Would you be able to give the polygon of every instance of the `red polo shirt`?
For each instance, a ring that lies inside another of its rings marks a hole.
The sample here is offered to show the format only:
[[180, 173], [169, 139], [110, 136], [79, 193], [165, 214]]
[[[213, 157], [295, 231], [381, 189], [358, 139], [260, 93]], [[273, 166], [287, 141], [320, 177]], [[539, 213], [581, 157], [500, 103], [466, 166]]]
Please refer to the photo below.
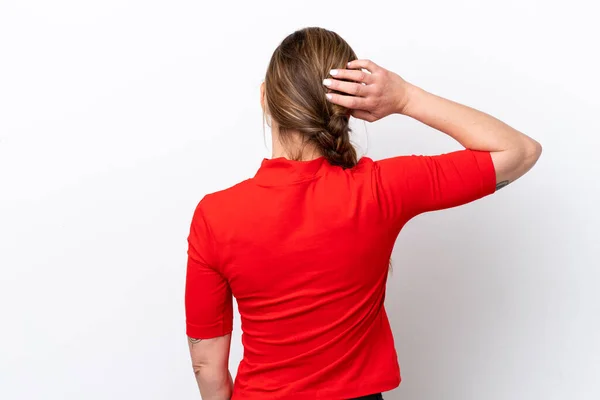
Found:
[[401, 378], [394, 341], [384, 306], [384, 301], [390, 256], [398, 234], [407, 221], [420, 213], [461, 205], [495, 192], [496, 176], [490, 153], [464, 150], [437, 156], [400, 156], [377, 161], [363, 156], [354, 168], [344, 170], [328, 163], [323, 157], [308, 161], [292, 161], [284, 158], [264, 159], [255, 176], [230, 188], [205, 196], [195, 210], [190, 230], [185, 301], [188, 337], [209, 338], [225, 335], [232, 331], [232, 294], [237, 299], [241, 320], [244, 354], [235, 380], [232, 400], [284, 400], [345, 399], [391, 390], [399, 385]]

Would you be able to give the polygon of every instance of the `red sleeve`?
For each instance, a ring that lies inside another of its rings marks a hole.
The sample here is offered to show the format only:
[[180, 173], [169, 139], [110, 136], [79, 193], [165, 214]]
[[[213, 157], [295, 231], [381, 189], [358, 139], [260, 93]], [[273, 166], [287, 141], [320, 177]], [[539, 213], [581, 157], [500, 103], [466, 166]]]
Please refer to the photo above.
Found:
[[495, 192], [496, 184], [496, 175], [490, 152], [477, 151], [466, 149], [445, 154], [433, 156], [402, 156], [379, 160], [374, 163], [374, 182], [376, 195], [385, 217], [402, 224], [420, 213], [453, 207], [470, 202]]
[[188, 238], [188, 254], [185, 293], [186, 332], [189, 337], [202, 339], [206, 339], [225, 335], [231, 333], [233, 320], [232, 295], [227, 280], [223, 277], [218, 269], [218, 262], [215, 242], [211, 230], [201, 209], [200, 203], [196, 209], [193, 217]]

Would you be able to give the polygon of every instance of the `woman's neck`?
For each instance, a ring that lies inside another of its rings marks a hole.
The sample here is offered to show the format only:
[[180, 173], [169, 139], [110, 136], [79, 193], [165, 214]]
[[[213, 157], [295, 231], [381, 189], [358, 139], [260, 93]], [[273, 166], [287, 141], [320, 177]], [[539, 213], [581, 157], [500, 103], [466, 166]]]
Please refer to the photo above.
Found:
[[275, 130], [272, 135], [272, 158], [283, 157], [289, 159], [293, 159], [298, 154], [302, 155], [300, 161], [309, 161], [320, 157], [323, 155], [313, 143], [303, 143], [302, 138], [302, 134], [298, 133], [290, 132], [287, 133], [289, 138], [284, 145], [279, 139], [278, 133]]

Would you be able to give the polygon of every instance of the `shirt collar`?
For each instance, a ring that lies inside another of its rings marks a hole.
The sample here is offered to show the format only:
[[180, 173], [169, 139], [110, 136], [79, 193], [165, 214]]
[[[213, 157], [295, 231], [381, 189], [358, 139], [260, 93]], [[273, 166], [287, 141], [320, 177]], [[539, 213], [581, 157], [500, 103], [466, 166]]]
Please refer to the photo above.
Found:
[[300, 182], [316, 178], [324, 173], [326, 165], [328, 165], [324, 156], [321, 156], [312, 160], [302, 161], [291, 160], [284, 157], [279, 157], [270, 159], [264, 158], [257, 172], [254, 177], [255, 182], [261, 185], [269, 186]]

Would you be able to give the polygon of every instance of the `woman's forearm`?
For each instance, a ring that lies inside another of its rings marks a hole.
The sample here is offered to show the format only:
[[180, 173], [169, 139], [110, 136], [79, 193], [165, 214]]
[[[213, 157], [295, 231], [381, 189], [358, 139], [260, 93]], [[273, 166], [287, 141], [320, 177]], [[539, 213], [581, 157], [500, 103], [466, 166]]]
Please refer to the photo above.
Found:
[[402, 109], [402, 113], [449, 135], [465, 147], [473, 150], [490, 151], [502, 151], [521, 146], [525, 143], [533, 144], [535, 141], [527, 136], [494, 117], [483, 112], [433, 94], [413, 85], [409, 84], [406, 106]]

